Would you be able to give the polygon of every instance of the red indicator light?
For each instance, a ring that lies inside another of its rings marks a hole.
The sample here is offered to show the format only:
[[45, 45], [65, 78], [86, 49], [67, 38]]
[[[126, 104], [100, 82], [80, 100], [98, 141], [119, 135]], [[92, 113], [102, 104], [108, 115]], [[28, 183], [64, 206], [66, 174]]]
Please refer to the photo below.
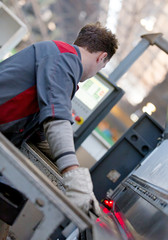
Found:
[[113, 206], [114, 201], [113, 200], [109, 200], [105, 199], [104, 202], [104, 204], [110, 208], [114, 207]]

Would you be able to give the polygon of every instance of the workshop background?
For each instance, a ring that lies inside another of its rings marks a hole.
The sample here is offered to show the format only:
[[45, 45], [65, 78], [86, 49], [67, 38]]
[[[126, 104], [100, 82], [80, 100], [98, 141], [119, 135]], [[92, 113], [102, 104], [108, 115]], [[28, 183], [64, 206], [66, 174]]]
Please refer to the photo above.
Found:
[[[14, 50], [5, 56], [6, 57], [16, 52], [33, 43], [38, 41], [55, 39], [65, 41], [72, 44], [81, 27], [87, 23], [99, 21], [104, 25], [111, 29], [116, 35], [119, 41], [119, 48], [116, 54], [107, 66], [102, 72], [107, 77], [138, 43], [141, 39], [141, 35], [151, 33], [162, 33], [164, 38], [168, 39], [167, 25], [168, 15], [168, 0], [143, 0], [139, 1], [131, 0], [43, 0], [5, 0], [1, 1], [12, 10], [28, 27], [28, 33]], [[99, 125], [97, 128], [99, 132], [111, 146], [145, 111], [149, 114], [160, 124], [165, 128], [165, 124], [168, 99], [168, 55], [155, 46], [150, 46], [143, 54], [133, 65], [129, 70], [117, 83], [125, 92], [122, 98]]]

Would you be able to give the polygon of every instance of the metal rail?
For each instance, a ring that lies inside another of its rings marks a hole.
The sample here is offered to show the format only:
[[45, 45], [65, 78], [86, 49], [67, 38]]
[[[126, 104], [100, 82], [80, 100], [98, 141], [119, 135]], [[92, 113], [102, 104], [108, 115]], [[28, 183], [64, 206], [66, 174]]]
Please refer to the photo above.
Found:
[[155, 45], [157, 46], [166, 53], [168, 53], [168, 41], [163, 38], [161, 33], [157, 33], [155, 34], [150, 34], [142, 35], [141, 38], [142, 38], [141, 40], [133, 50], [127, 55], [113, 71], [109, 76], [109, 80], [110, 80], [113, 82], [117, 82], [128, 70], [133, 64], [143, 53], [150, 45]]

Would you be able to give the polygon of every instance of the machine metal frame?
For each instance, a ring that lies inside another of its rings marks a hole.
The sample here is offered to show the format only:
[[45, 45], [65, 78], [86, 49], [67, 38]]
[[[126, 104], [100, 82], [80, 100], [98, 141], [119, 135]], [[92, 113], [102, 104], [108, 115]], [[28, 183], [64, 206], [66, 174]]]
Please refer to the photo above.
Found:
[[113, 71], [109, 76], [109, 80], [115, 82], [117, 82], [128, 70], [133, 64], [143, 53], [150, 45], [155, 45], [157, 46], [166, 53], [168, 53], [168, 41], [162, 37], [162, 33], [155, 33], [153, 34], [146, 34], [141, 36], [142, 39], [141, 40], [135, 47], [120, 63]]
[[0, 32], [4, 34], [1, 35], [0, 46], [0, 60], [16, 46], [22, 40], [24, 36], [28, 31], [27, 27], [11, 10], [5, 5], [0, 1]]
[[[65, 225], [64, 232], [69, 231], [65, 228], [73, 227], [73, 231], [68, 234], [67, 235], [66, 239], [71, 240], [78, 239], [79, 233], [83, 238], [81, 239], [94, 240], [100, 240], [104, 239], [109, 240], [112, 238], [115, 240], [122, 240], [121, 235], [117, 232], [117, 228], [115, 223], [109, 223], [106, 219], [102, 218], [96, 221], [97, 218], [94, 214], [90, 213], [91, 218], [90, 218], [78, 208], [73, 205], [65, 195], [31, 162], [27, 157], [23, 155], [21, 151], [15, 147], [12, 143], [4, 137], [2, 133], [0, 133], [0, 174], [9, 180], [17, 190], [23, 193], [29, 200], [43, 215], [43, 217], [36, 227], [30, 239], [35, 240], [39, 239], [42, 240], [48, 240], [55, 231]], [[68, 221], [68, 225], [64, 224]], [[109, 227], [113, 225], [112, 229]]]
[[64, 220], [66, 217], [72, 221], [82, 231], [86, 229], [92, 227], [92, 223], [88, 217], [81, 211], [74, 206], [59, 189], [56, 188], [39, 169], [38, 169], [13, 145], [0, 133], [0, 171], [1, 175], [5, 176], [10, 182], [14, 183], [14, 186], [21, 192], [27, 196], [32, 203], [43, 213], [44, 217], [37, 228], [32, 237], [31, 240], [38, 240], [36, 239], [44, 240], [48, 239], [50, 235]]

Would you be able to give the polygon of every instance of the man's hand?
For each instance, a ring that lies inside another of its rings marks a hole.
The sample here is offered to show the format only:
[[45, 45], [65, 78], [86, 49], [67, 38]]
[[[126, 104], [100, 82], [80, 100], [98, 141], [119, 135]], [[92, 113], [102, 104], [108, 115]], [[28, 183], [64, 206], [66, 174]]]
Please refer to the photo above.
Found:
[[87, 168], [80, 168], [78, 167], [68, 171], [65, 171], [63, 174], [64, 185], [65, 189], [65, 193], [69, 200], [74, 204], [80, 208], [87, 214], [88, 214], [89, 210], [93, 211], [97, 216], [100, 216], [100, 209], [98, 201], [97, 201], [93, 192], [93, 187], [89, 171]]

